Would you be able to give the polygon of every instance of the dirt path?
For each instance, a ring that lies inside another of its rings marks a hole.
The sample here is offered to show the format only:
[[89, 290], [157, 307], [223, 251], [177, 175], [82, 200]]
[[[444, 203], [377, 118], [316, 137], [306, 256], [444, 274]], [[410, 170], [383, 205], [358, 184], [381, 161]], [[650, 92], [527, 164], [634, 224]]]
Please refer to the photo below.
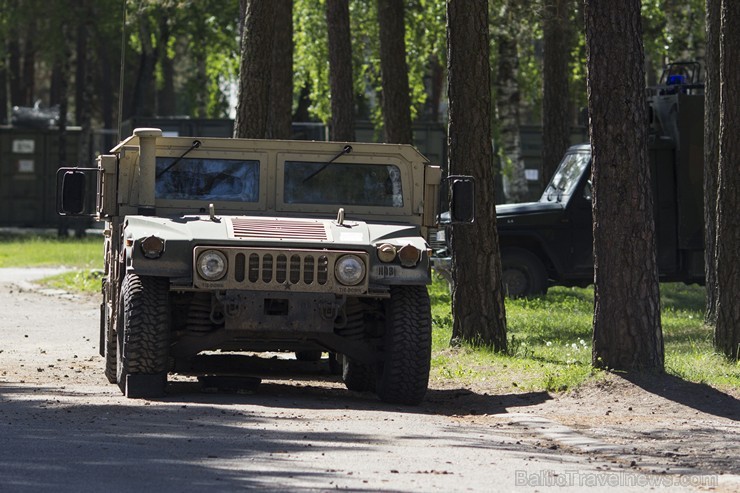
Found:
[[612, 486], [611, 491], [642, 491], [646, 485], [660, 491], [740, 491], [738, 397], [664, 376], [631, 381], [615, 376], [563, 396], [544, 393], [499, 394], [486, 387], [463, 389], [450, 382], [432, 382], [426, 401], [416, 409], [384, 405], [370, 395], [349, 393], [323, 365], [288, 366], [295, 362], [276, 362], [279, 380], [265, 379], [257, 391], [245, 394], [204, 394], [195, 379], [175, 376], [164, 399], [147, 401], [127, 400], [102, 376], [102, 359], [97, 353], [97, 300], [39, 291], [28, 282], [37, 272], [0, 270], [0, 441], [0, 488], [4, 491], [60, 491], [94, 491], [105, 485], [109, 490], [226, 491], [242, 488], [321, 491], [340, 488], [361, 491], [497, 491], [585, 491]]

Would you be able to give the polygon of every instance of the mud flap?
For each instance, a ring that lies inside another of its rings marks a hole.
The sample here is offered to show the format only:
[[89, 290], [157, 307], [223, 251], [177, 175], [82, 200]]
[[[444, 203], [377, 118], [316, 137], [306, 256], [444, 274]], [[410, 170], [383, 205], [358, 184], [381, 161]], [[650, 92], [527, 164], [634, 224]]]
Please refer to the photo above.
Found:
[[155, 374], [126, 374], [126, 389], [125, 396], [128, 398], [148, 398], [163, 397], [165, 388], [167, 373], [163, 372]]

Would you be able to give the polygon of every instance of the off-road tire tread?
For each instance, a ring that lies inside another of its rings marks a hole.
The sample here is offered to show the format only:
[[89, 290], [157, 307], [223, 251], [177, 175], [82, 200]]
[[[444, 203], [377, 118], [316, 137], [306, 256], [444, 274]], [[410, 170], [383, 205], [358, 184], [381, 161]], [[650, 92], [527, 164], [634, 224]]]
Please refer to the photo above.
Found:
[[[132, 374], [145, 375], [167, 374], [170, 337], [169, 330], [168, 280], [164, 278], [141, 276], [134, 274], [127, 274], [123, 282], [121, 293], [122, 327], [118, 328], [123, 330], [123, 352], [121, 356], [121, 371], [118, 375], [118, 383], [124, 393], [137, 394], [136, 389], [126, 389], [126, 375]], [[166, 377], [162, 381], [161, 393], [163, 395]]]
[[113, 336], [111, 337], [106, 336], [105, 361], [105, 369], [104, 373], [109, 383], [117, 383], [117, 344], [115, 334], [110, 334]]
[[369, 365], [352, 359], [346, 356], [342, 356], [342, 364], [341, 368], [342, 380], [349, 391], [363, 392], [375, 390], [375, 380], [376, 378], [374, 369]]
[[378, 378], [377, 393], [382, 401], [395, 404], [416, 405], [422, 401], [427, 391], [431, 359], [431, 317], [429, 296], [425, 286], [392, 286], [389, 303], [384, 340], [384, 350], [382, 371]]

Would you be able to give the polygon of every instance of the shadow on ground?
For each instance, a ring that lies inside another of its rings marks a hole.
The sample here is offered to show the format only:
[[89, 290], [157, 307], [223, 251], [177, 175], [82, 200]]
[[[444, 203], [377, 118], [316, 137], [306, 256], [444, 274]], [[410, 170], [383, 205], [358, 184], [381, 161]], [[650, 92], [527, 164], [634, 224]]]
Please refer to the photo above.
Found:
[[705, 384], [690, 382], [668, 374], [652, 374], [648, 373], [638, 374], [627, 374], [617, 375], [621, 378], [651, 393], [669, 400], [689, 407], [704, 413], [736, 421], [740, 420], [740, 401], [732, 396]]

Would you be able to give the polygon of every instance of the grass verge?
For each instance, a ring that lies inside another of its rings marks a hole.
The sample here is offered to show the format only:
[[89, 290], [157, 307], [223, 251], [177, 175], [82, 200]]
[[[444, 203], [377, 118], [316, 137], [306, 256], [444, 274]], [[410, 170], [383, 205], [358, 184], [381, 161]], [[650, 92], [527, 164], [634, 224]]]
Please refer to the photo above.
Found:
[[[508, 339], [508, 350], [506, 354], [498, 354], [487, 348], [475, 348], [465, 345], [451, 348], [449, 344], [452, 332], [449, 291], [446, 282], [437, 277], [431, 287], [433, 327], [433, 353], [432, 378], [441, 382], [454, 380], [467, 386], [481, 386], [500, 392], [525, 391], [563, 391], [602, 377], [604, 373], [591, 367], [591, 354], [593, 303], [593, 288], [552, 287], [546, 296], [532, 299], [506, 300]], [[688, 286], [678, 283], [662, 283], [661, 287], [662, 319], [665, 347], [665, 368], [667, 373], [688, 381], [707, 384], [720, 389], [733, 390], [740, 388], [740, 365], [729, 361], [714, 352], [712, 344], [712, 330], [703, 324], [704, 288], [697, 286]]]
[[103, 244], [102, 236], [89, 236], [82, 238], [60, 238], [55, 236], [33, 235], [0, 234], [0, 268], [11, 267], [31, 267], [60, 266], [91, 269], [96, 268], [102, 268]]

